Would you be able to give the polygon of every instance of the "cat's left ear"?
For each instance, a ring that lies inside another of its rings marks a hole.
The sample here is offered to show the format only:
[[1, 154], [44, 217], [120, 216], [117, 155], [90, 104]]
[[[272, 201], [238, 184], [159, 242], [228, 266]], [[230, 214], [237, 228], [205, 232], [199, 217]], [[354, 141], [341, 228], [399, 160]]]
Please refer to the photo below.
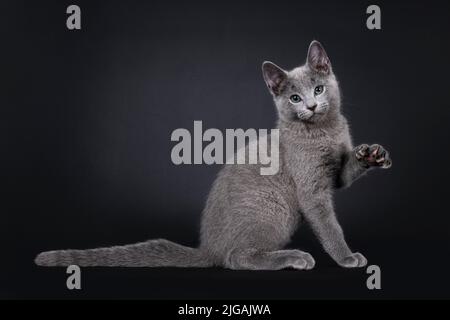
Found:
[[328, 75], [331, 71], [331, 63], [322, 45], [317, 41], [315, 40], [311, 42], [308, 50], [307, 63], [310, 68], [315, 71], [320, 73]]

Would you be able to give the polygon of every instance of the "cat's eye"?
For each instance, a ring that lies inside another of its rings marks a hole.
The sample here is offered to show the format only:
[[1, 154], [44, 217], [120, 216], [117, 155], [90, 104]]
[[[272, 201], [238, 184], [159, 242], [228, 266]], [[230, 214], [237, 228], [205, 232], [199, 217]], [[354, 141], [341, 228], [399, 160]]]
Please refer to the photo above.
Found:
[[299, 95], [298, 94], [294, 94], [290, 96], [290, 101], [295, 104], [300, 102], [302, 101]]
[[324, 86], [322, 85], [318, 85], [320, 86], [316, 86], [314, 90], [314, 94], [317, 95], [321, 94], [321, 92], [322, 94], [324, 90]]

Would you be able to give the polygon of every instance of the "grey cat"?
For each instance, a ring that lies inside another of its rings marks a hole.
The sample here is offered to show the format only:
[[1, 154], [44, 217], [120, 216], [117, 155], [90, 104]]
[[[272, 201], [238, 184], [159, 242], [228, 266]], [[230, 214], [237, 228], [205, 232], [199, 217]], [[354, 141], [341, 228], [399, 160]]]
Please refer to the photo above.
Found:
[[84, 250], [66, 250], [43, 252], [36, 257], [35, 263], [42, 266], [64, 266], [75, 264], [80, 266], [173, 267], [201, 267], [218, 266], [239, 270], [277, 270], [287, 268], [306, 270], [313, 268], [316, 262], [308, 252], [283, 249], [299, 226], [305, 221], [310, 225], [326, 251], [340, 266], [349, 268], [366, 266], [368, 260], [360, 253], [352, 252], [345, 241], [343, 232], [337, 220], [333, 206], [333, 189], [348, 186], [356, 179], [373, 167], [388, 168], [392, 165], [388, 153], [381, 145], [362, 145], [353, 147], [348, 125], [340, 110], [340, 91], [327, 54], [319, 42], [313, 41], [309, 47], [306, 64], [290, 71], [285, 71], [271, 62], [264, 62], [262, 66], [264, 79], [274, 100], [279, 116], [277, 127], [280, 131], [280, 171], [272, 176], [260, 176], [260, 165], [224, 165], [212, 187], [203, 212], [201, 228], [201, 243], [199, 248], [191, 248], [162, 239], [122, 246]]

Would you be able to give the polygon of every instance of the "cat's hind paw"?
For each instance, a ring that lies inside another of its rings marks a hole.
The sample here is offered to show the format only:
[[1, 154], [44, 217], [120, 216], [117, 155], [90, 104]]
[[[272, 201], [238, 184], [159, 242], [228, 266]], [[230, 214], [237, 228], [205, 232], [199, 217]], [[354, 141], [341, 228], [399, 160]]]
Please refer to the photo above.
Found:
[[314, 259], [309, 253], [305, 252], [302, 252], [298, 251], [301, 253], [300, 256], [295, 259], [295, 261], [291, 266], [292, 268], [300, 270], [309, 270], [313, 269], [315, 265], [315, 261]]
[[370, 146], [366, 144], [363, 144], [355, 148], [355, 158], [367, 167], [379, 167], [385, 169], [392, 167], [392, 162], [389, 156], [388, 151], [378, 144], [374, 144]]
[[346, 268], [358, 268], [366, 266], [368, 261], [367, 260], [361, 253], [357, 252], [353, 253], [349, 256], [343, 259], [342, 261], [338, 262], [339, 265]]

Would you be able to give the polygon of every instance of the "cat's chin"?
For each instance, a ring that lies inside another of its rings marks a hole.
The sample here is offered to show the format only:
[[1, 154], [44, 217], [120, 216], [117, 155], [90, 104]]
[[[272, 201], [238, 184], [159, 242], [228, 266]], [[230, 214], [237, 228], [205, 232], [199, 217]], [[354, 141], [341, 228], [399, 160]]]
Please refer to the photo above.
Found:
[[293, 113], [287, 117], [285, 116], [280, 116], [280, 119], [286, 122], [291, 123], [298, 123], [298, 124], [302, 123], [310, 125], [317, 124], [323, 121], [324, 115], [323, 113], [315, 113], [311, 115], [308, 117], [302, 117], [298, 114], [297, 113]]
[[321, 115], [317, 113], [313, 113], [315, 114], [312, 114], [308, 117], [302, 117], [298, 114], [296, 114], [295, 120], [301, 122], [309, 124], [312, 124], [316, 123], [320, 121]]

